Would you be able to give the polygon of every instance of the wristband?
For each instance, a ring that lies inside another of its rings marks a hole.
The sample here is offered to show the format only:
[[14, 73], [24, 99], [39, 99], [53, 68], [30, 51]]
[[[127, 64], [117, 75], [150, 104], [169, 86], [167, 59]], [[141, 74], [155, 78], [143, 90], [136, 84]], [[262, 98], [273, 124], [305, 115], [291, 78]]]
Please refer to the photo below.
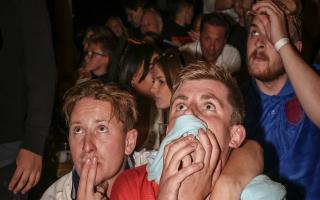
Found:
[[290, 42], [289, 38], [285, 37], [280, 39], [275, 43], [274, 48], [275, 48], [278, 53], [280, 49], [285, 45]]

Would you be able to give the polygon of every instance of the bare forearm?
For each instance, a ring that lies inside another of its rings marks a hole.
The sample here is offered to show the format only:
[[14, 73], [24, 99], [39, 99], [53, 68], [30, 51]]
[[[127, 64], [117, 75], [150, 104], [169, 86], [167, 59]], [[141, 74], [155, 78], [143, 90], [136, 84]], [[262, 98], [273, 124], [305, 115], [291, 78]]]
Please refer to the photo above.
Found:
[[231, 154], [215, 186], [211, 195], [211, 199], [239, 199], [242, 189], [247, 185], [250, 180], [259, 174], [263, 172], [263, 158], [262, 149], [259, 144], [248, 139], [242, 147], [234, 150]]
[[298, 53], [293, 47], [292, 45], [288, 44], [281, 48], [279, 52], [281, 56], [283, 63], [289, 78], [292, 84], [296, 94], [301, 104], [309, 118], [320, 128], [320, 108], [319, 104], [320, 100], [320, 89], [319, 91], [320, 84], [320, 76], [302, 59]]

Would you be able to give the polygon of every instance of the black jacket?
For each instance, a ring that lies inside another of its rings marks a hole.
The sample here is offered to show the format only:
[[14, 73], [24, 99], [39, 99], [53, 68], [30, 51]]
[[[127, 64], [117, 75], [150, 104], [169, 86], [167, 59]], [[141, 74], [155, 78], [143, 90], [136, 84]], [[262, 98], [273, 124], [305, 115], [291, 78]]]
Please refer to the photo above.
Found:
[[0, 30], [3, 43], [0, 49], [0, 66], [1, 70], [0, 81], [0, 90], [1, 94], [0, 101], [0, 144], [16, 141], [22, 141], [22, 147], [40, 155], [42, 154], [44, 142], [50, 126], [52, 106], [53, 105], [56, 74], [49, 19], [45, 0], [31, 0], [27, 1], [21, 0], [0, 0]]

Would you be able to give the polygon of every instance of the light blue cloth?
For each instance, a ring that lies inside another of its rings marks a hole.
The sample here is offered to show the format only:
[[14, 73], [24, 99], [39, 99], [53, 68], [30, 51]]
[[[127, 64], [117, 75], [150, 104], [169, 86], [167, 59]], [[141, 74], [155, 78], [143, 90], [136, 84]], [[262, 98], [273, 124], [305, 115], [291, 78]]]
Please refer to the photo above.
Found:
[[205, 132], [207, 129], [207, 124], [198, 118], [193, 115], [182, 115], [176, 119], [174, 126], [172, 129], [166, 136], [161, 143], [158, 151], [152, 151], [148, 158], [147, 170], [148, 172], [148, 180], [151, 181], [153, 180], [159, 184], [161, 175], [162, 174], [163, 164], [163, 157], [164, 147], [168, 144], [169, 144], [174, 140], [179, 138], [183, 136], [186, 136], [191, 134], [195, 136], [196, 137], [199, 129], [203, 129]]
[[277, 182], [272, 181], [268, 176], [264, 175], [260, 175], [258, 176], [257, 176], [249, 182], [249, 183], [244, 189], [241, 194], [241, 200], [284, 200], [286, 195], [286, 190], [284, 186]]

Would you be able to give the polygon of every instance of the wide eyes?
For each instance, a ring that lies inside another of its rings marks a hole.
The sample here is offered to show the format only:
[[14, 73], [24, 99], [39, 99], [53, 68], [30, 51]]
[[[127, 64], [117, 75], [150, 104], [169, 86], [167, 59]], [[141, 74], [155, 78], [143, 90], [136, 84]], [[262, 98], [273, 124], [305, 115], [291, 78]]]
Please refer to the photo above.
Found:
[[186, 110], [187, 107], [182, 103], [180, 103], [176, 105], [176, 110], [178, 111], [182, 111]]
[[[207, 103], [204, 103], [201, 107], [203, 111], [215, 111], [216, 109], [216, 108], [215, 104], [210, 102], [205, 102]], [[188, 108], [187, 107], [184, 103], [179, 103], [174, 107], [176, 107], [176, 111], [184, 111]], [[200, 110], [200, 107], [199, 108]]]
[[205, 106], [205, 110], [210, 111], [212, 111], [216, 109], [215, 105], [211, 103], [206, 103]]
[[108, 128], [106, 126], [102, 125], [101, 124], [98, 128], [98, 132], [103, 134], [107, 134], [108, 132]]

